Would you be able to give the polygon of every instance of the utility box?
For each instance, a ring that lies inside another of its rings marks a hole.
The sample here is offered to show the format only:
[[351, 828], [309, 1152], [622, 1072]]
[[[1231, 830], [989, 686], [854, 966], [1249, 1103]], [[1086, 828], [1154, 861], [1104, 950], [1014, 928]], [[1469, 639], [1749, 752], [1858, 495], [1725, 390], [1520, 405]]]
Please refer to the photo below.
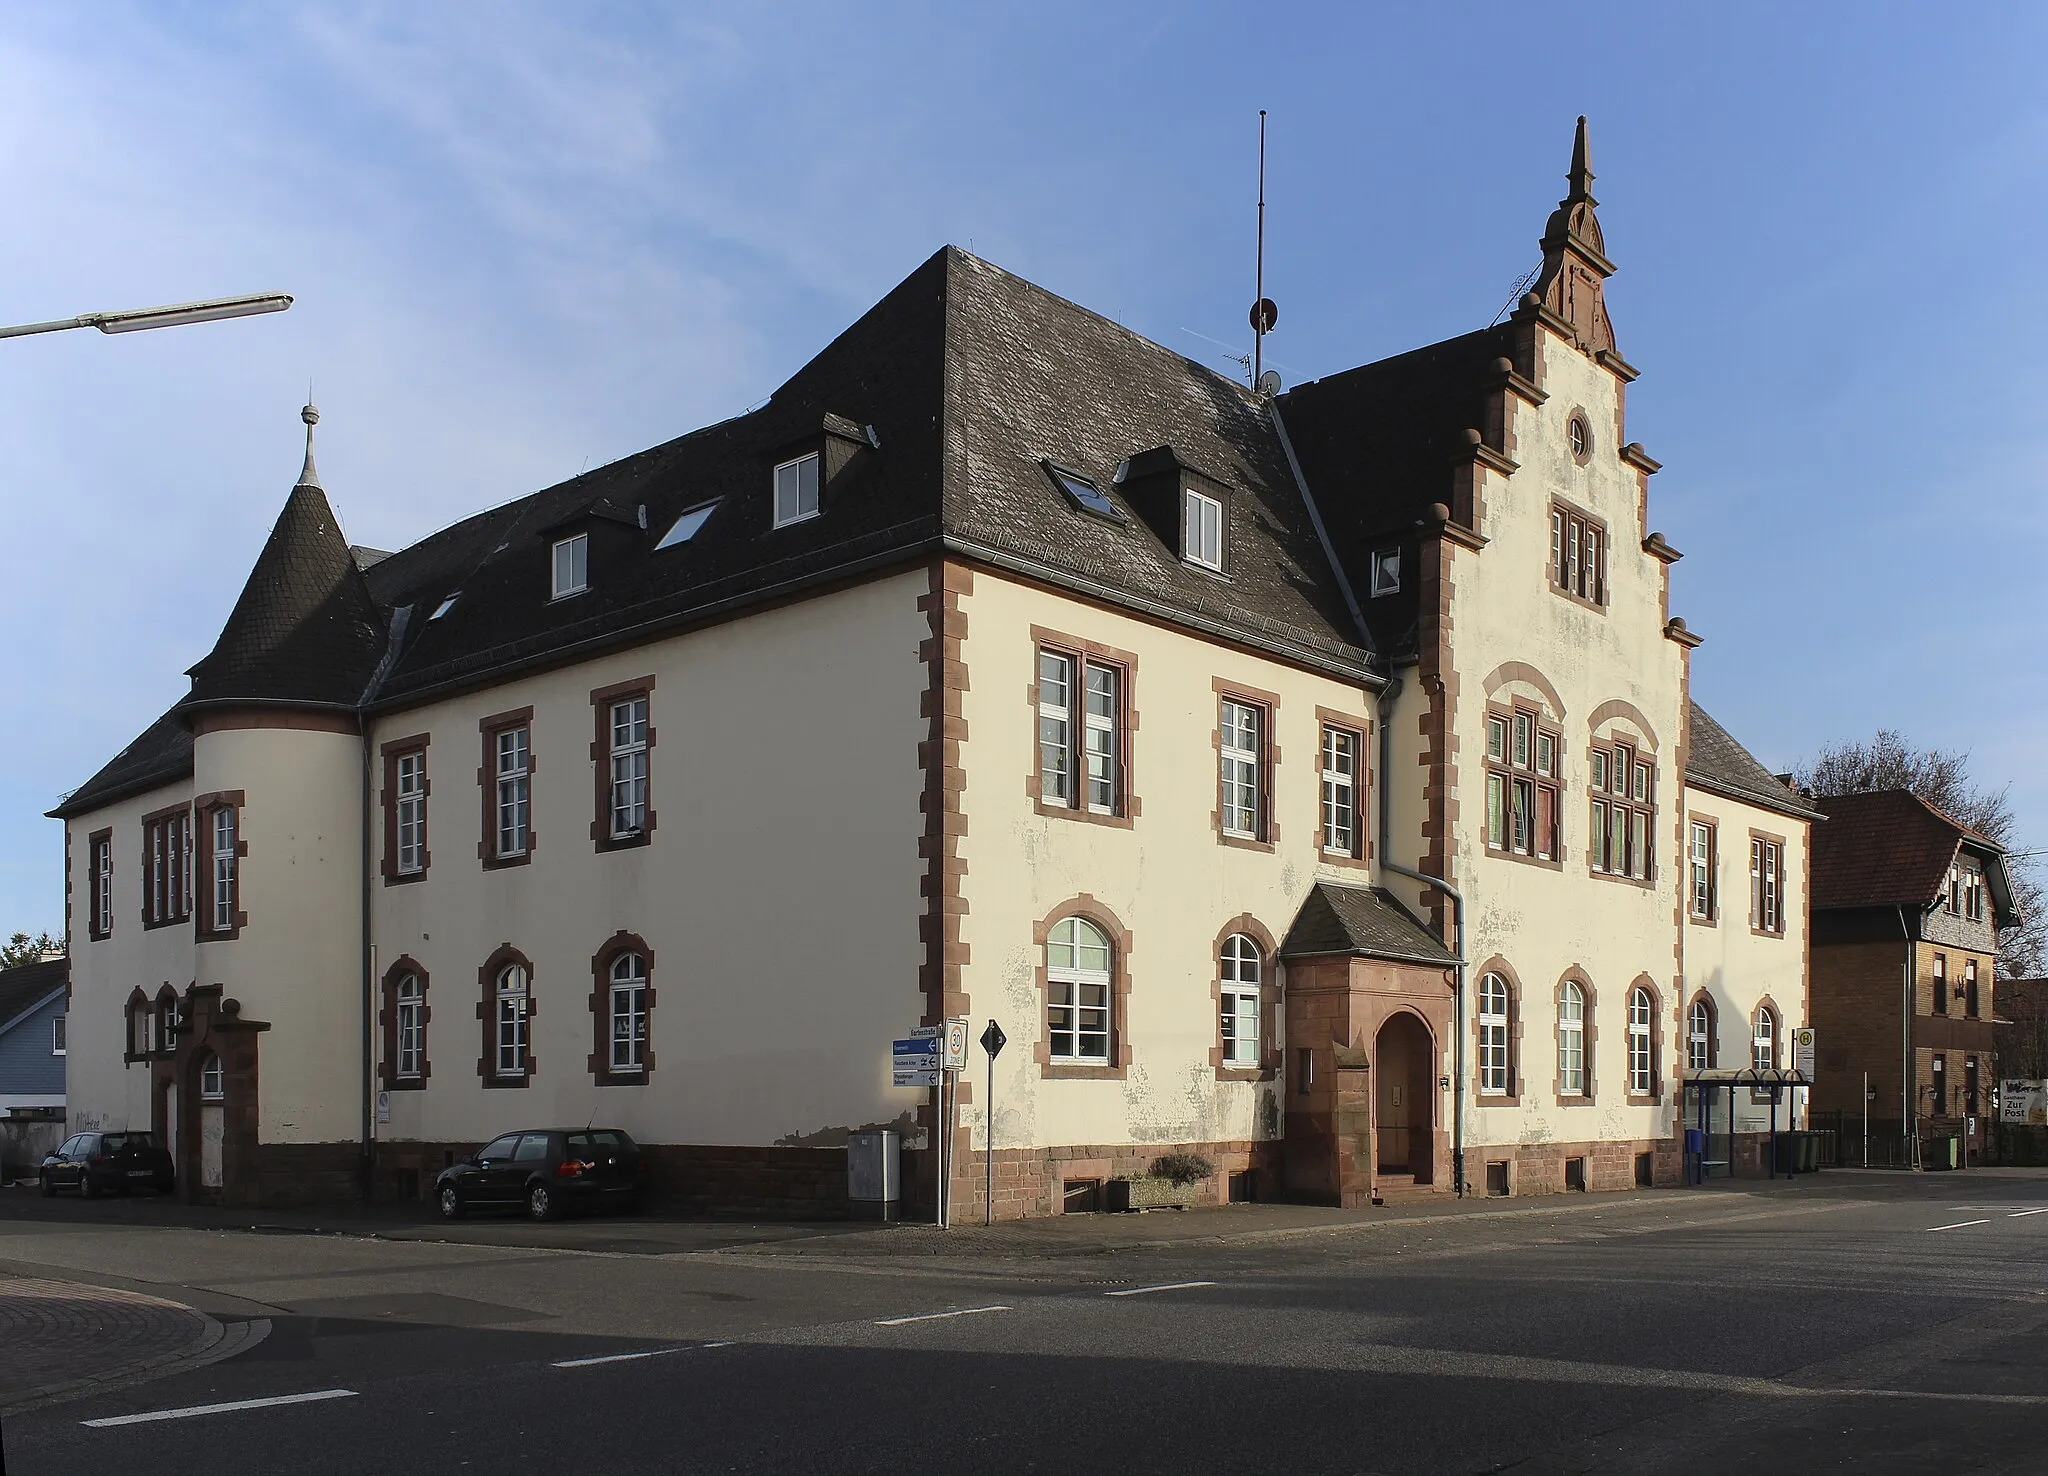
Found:
[[848, 1194], [854, 1217], [890, 1221], [898, 1219], [901, 1195], [901, 1134], [892, 1130], [856, 1132], [849, 1134], [847, 1145]]

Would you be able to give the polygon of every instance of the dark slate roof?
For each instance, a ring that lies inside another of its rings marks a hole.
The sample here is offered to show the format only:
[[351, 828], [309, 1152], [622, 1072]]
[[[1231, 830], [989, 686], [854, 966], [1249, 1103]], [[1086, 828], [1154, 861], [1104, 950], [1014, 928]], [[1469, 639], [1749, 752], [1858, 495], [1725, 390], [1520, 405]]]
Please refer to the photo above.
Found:
[[[1417, 649], [1418, 594], [1416, 524], [1427, 519], [1432, 503], [1452, 504], [1453, 468], [1469, 447], [1465, 432], [1485, 426], [1489, 386], [1501, 380], [1495, 362], [1512, 354], [1513, 325], [1500, 325], [1299, 385], [1279, 398], [1278, 407], [1313, 496], [1360, 600], [1377, 649], [1399, 658]], [[1402, 548], [1404, 577], [1398, 593], [1372, 599], [1366, 574], [1372, 551], [1395, 544]]]
[[353, 709], [360, 702], [384, 650], [384, 624], [325, 495], [319, 487], [304, 481], [294, 487], [212, 652], [191, 669], [192, 687], [181, 706], [188, 709], [227, 703], [273, 703]]
[[1904, 789], [1818, 798], [1827, 820], [1813, 828], [1811, 902], [1815, 910], [1889, 906], [1928, 906], [1945, 892], [1948, 871], [1962, 844], [1985, 853], [1997, 911], [2010, 912], [2000, 847]]
[[1691, 705], [1686, 774], [1687, 782], [1801, 819], [1818, 820], [1827, 818], [1793, 790], [1774, 776], [1696, 702]]
[[95, 809], [105, 804], [182, 779], [192, 772], [192, 734], [176, 708], [167, 712], [48, 814], [53, 818], [63, 818]]
[[59, 958], [0, 970], [0, 1033], [5, 1031], [33, 1008], [42, 1004], [51, 994], [63, 991], [68, 983], [69, 958]]
[[1334, 954], [1354, 954], [1390, 960], [1452, 966], [1457, 957], [1387, 890], [1319, 881], [1304, 901], [1279, 950], [1281, 958]]

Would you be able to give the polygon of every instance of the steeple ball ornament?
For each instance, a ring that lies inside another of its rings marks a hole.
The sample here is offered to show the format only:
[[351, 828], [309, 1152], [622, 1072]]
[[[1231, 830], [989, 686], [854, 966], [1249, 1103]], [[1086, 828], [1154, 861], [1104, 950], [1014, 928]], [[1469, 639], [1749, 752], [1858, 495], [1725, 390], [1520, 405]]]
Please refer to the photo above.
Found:
[[1561, 321], [1582, 351], [1594, 355], [1615, 353], [1613, 330], [1605, 309], [1603, 283], [1616, 270], [1604, 252], [1604, 238], [1591, 189], [1594, 175], [1590, 168], [1587, 121], [1582, 115], [1577, 121], [1566, 195], [1549, 218], [1541, 242], [1544, 259], [1530, 298], [1552, 318], [1554, 327]]
[[306, 427], [306, 448], [303, 468], [296, 485], [318, 489], [321, 485], [314, 462], [314, 429], [320, 418], [316, 407], [309, 403], [302, 408], [301, 417]]

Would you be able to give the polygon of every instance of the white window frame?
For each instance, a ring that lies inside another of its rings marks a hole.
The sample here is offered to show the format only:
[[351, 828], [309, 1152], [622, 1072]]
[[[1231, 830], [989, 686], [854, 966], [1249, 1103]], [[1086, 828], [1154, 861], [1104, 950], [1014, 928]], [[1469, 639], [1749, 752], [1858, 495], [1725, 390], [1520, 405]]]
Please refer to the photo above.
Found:
[[1037, 652], [1039, 802], [1108, 817], [1122, 814], [1124, 806], [1123, 737], [1127, 674], [1122, 665], [1085, 658], [1074, 651], [1042, 645]]
[[[1107, 1067], [1113, 1064], [1114, 1020], [1114, 946], [1101, 928], [1090, 919], [1076, 916], [1063, 919], [1052, 927], [1046, 946], [1048, 1056], [1052, 1064]], [[1099, 969], [1083, 961], [1097, 953], [1105, 965]], [[1060, 1045], [1063, 1035], [1068, 1045], [1064, 1052]], [[1090, 1042], [1099, 1043], [1099, 1049], [1089, 1049]]]
[[1379, 597], [1399, 593], [1401, 586], [1401, 549], [1397, 546], [1375, 550], [1371, 556], [1369, 571], [1369, 587], [1370, 597]]
[[1509, 1028], [1511, 997], [1509, 986], [1503, 976], [1490, 972], [1482, 976], [1477, 994], [1478, 1056], [1477, 1087], [1481, 1096], [1508, 1096], [1510, 1091]]
[[1567, 980], [1560, 991], [1558, 1035], [1559, 1045], [1559, 1093], [1564, 1096], [1586, 1096], [1585, 1028], [1585, 1000], [1583, 988], [1575, 981]]
[[1076, 659], [1067, 653], [1041, 648], [1038, 654], [1038, 729], [1041, 802], [1072, 806], [1077, 788], [1073, 747], [1072, 700]]
[[238, 817], [234, 806], [224, 804], [214, 808], [209, 817], [212, 840], [211, 870], [212, 874], [211, 930], [216, 933], [230, 933], [235, 929], [236, 895], [238, 877], [237, 852]]
[[1784, 930], [1783, 901], [1783, 852], [1780, 843], [1753, 835], [1751, 862], [1752, 897], [1751, 926], [1765, 933], [1782, 934]]
[[1687, 1069], [1697, 1072], [1711, 1068], [1714, 1057], [1714, 1041], [1715, 1021], [1713, 1009], [1705, 998], [1694, 999], [1687, 1012]]
[[1716, 827], [1709, 822], [1689, 821], [1690, 911], [1693, 918], [1701, 920], [1714, 920], [1716, 906], [1716, 861], [1717, 839]]
[[1262, 790], [1265, 724], [1270, 720], [1265, 707], [1243, 699], [1224, 696], [1219, 706], [1220, 767], [1219, 782], [1219, 813], [1223, 835], [1236, 839], [1259, 840], [1264, 839], [1264, 798]]
[[1225, 939], [1219, 960], [1221, 986], [1219, 1008], [1223, 1066], [1228, 1069], [1255, 1069], [1261, 1065], [1263, 1000], [1262, 983], [1264, 960], [1262, 951], [1251, 937], [1237, 932]]
[[648, 971], [644, 955], [629, 951], [614, 958], [609, 971], [608, 1010], [609, 1072], [620, 1075], [644, 1073], [649, 1024], [647, 1003]]
[[395, 992], [395, 1016], [396, 1058], [393, 1064], [395, 1077], [402, 1080], [418, 1080], [424, 1075], [424, 989], [416, 974], [409, 972], [400, 977]]
[[1322, 730], [1320, 787], [1321, 799], [1321, 848], [1326, 853], [1354, 859], [1360, 855], [1359, 758], [1363, 743], [1360, 733], [1325, 723]]
[[[777, 529], [817, 517], [821, 510], [822, 463], [820, 453], [811, 452], [777, 464], [772, 475], [773, 499], [773, 527]], [[805, 474], [808, 467], [808, 487]]]
[[219, 1102], [224, 1100], [225, 1094], [224, 1068], [217, 1053], [210, 1052], [202, 1063], [199, 1078], [200, 1099], [205, 1102]]
[[495, 982], [495, 1040], [494, 1075], [502, 1080], [526, 1077], [529, 1033], [530, 978], [524, 966], [515, 962], [502, 966]]
[[1639, 985], [1631, 989], [1628, 1002], [1628, 1071], [1629, 1093], [1634, 1096], [1649, 1096], [1653, 1094], [1655, 1083], [1653, 1039], [1654, 1004], [1648, 990]]
[[650, 705], [649, 694], [642, 693], [610, 701], [608, 705], [609, 758], [608, 825], [611, 840], [632, 838], [645, 832], [648, 814]]
[[1083, 779], [1087, 808], [1092, 813], [1104, 816], [1117, 814], [1121, 779], [1121, 756], [1120, 727], [1123, 680], [1121, 668], [1090, 660], [1083, 665], [1084, 729]]
[[52, 1038], [51, 1055], [59, 1057], [66, 1056], [68, 1047], [68, 1015], [59, 1014], [52, 1017]]
[[424, 749], [414, 749], [396, 755], [394, 761], [394, 793], [395, 871], [401, 876], [418, 874], [425, 869], [426, 758]]
[[494, 854], [497, 859], [507, 859], [527, 855], [530, 845], [530, 807], [531, 743], [529, 726], [524, 723], [496, 730], [493, 735], [494, 789]]
[[113, 840], [110, 833], [95, 842], [91, 861], [93, 873], [93, 905], [92, 931], [102, 937], [112, 933], [112, 868]]
[[1183, 525], [1184, 557], [1188, 562], [1219, 572], [1223, 570], [1223, 505], [1221, 500], [1194, 488], [1183, 488]]
[[588, 533], [579, 533], [554, 541], [551, 553], [551, 599], [562, 599], [588, 590]]
[[1760, 1004], [1752, 1018], [1752, 1065], [1759, 1072], [1777, 1070], [1777, 1025], [1776, 1016], [1769, 1006]]
[[170, 853], [169, 819], [151, 821], [146, 829], [150, 855], [149, 892], [149, 918], [151, 922], [162, 922], [170, 916], [168, 909], [170, 898]]

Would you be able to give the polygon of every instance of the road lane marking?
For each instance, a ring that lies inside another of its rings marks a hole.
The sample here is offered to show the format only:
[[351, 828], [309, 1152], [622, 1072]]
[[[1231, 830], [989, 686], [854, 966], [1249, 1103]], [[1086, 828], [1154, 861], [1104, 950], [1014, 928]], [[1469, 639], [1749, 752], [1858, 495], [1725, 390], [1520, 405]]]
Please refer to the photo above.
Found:
[[1977, 1219], [1934, 1227], [1928, 1227], [1929, 1233], [1981, 1225], [1989, 1223], [1989, 1219]]
[[687, 1350], [686, 1347], [678, 1346], [553, 1362], [552, 1366], [562, 1370], [650, 1358]]
[[877, 1320], [874, 1325], [891, 1327], [932, 1320], [938, 1320], [994, 1312], [1005, 1312], [1013, 1309], [1004, 1305], [987, 1306], [925, 1314], [889, 1319]]
[[2015, 1218], [2048, 1213], [2048, 1208], [2034, 1208], [2015, 1212], [2010, 1216]]
[[1213, 1286], [1218, 1283], [1212, 1281], [1190, 1281], [1184, 1282], [1118, 1290], [1104, 1293], [1106, 1297], [1127, 1297], [1167, 1291]]
[[357, 1396], [357, 1391], [346, 1389], [330, 1389], [298, 1394], [198, 1406], [82, 1421], [83, 1426], [93, 1428], [107, 1428], [245, 1410], [332, 1400]]

